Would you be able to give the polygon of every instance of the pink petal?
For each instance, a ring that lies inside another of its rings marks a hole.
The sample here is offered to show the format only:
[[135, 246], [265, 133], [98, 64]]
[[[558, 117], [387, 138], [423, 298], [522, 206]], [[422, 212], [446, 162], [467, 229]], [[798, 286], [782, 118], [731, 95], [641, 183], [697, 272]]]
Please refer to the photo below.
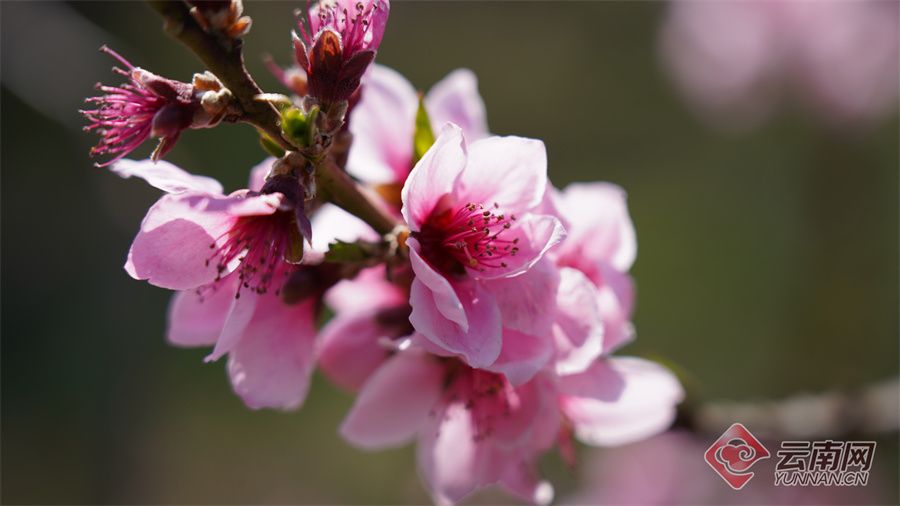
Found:
[[108, 167], [113, 172], [124, 178], [135, 176], [142, 178], [153, 186], [169, 193], [178, 193], [189, 191], [221, 196], [224, 192], [221, 184], [213, 178], [193, 175], [170, 163], [162, 160], [155, 162], [148, 159], [140, 161], [121, 159]]
[[339, 432], [345, 439], [362, 448], [372, 450], [398, 446], [409, 442], [422, 427], [440, 396], [445, 373], [444, 368], [434, 358], [420, 350], [410, 349], [394, 356], [382, 365], [365, 383], [348, 415], [341, 424]]
[[675, 418], [677, 405], [683, 398], [684, 392], [676, 377], [666, 368], [653, 362], [633, 357], [615, 357], [606, 360], [608, 367], [622, 379], [624, 387], [617, 399], [611, 401], [595, 397], [562, 397], [560, 401], [562, 410], [574, 427], [576, 438], [591, 445], [610, 446], [623, 445], [643, 439], [667, 429]]
[[232, 274], [219, 281], [195, 290], [186, 290], [175, 293], [170, 302], [167, 318], [168, 322], [166, 338], [173, 345], [186, 347], [209, 346], [216, 344], [223, 328], [234, 300], [239, 281], [237, 274]]
[[[354, 137], [347, 161], [347, 172], [363, 181], [373, 183], [403, 183], [412, 168], [413, 144], [413, 132], [418, 104], [416, 91], [406, 78], [394, 70], [384, 66], [372, 64], [363, 78], [361, 88], [361, 98], [352, 110], [349, 128]], [[393, 121], [383, 121], [388, 117], [397, 119]]]
[[[512, 458], [499, 482], [505, 489], [524, 500], [537, 505], [544, 506], [548, 505], [553, 501], [554, 491], [552, 484], [540, 477], [537, 467], [537, 455]], [[525, 454], [529, 452], [522, 451], [518, 453]]]
[[570, 268], [562, 268], [560, 271], [561, 279], [556, 302], [557, 308], [553, 333], [556, 346], [555, 366], [557, 374], [566, 375], [583, 372], [601, 355], [604, 338], [604, 325], [598, 306], [597, 292], [589, 279], [580, 271]]
[[435, 270], [418, 252], [420, 248], [418, 241], [410, 236], [406, 241], [410, 248], [409, 252], [411, 265], [416, 276], [415, 280], [432, 292], [431, 297], [441, 314], [447, 319], [460, 326], [463, 331], [468, 331], [469, 323], [464, 306], [450, 282], [440, 273]]
[[503, 341], [500, 356], [486, 369], [505, 375], [513, 386], [519, 386], [531, 380], [534, 376], [549, 360], [553, 354], [553, 343], [548, 334], [536, 336], [510, 329], [503, 328]]
[[481, 486], [495, 482], [499, 479], [504, 463], [501, 458], [492, 463], [491, 456], [492, 450], [490, 446], [476, 441], [470, 413], [461, 402], [455, 402], [434, 414], [422, 430], [417, 448], [417, 460], [421, 475], [431, 491], [436, 504], [452, 504], [458, 502]]
[[219, 276], [215, 261], [206, 262], [213, 256], [214, 250], [209, 246], [217, 243], [219, 239], [231, 229], [237, 218], [223, 213], [209, 213], [197, 208], [194, 202], [209, 198], [201, 196], [178, 194], [166, 194], [150, 208], [130, 249], [125, 269], [134, 279], [145, 279], [156, 286], [176, 290], [191, 289], [211, 283]]
[[627, 209], [626, 194], [619, 186], [608, 183], [597, 182], [593, 183], [576, 183], [568, 185], [561, 194], [561, 211], [567, 220], [569, 236], [562, 249], [577, 249], [580, 254], [595, 263], [602, 262], [608, 263], [621, 272], [627, 272], [635, 261], [637, 247], [635, 230]]
[[[507, 394], [508, 407], [502, 406], [504, 413], [496, 418], [493, 422], [493, 430], [489, 442], [501, 449], [513, 451], [522, 448], [530, 448], [534, 442], [541, 438], [535, 438], [535, 430], [541, 428], [542, 417], [549, 412], [553, 417], [558, 417], [556, 391], [553, 384], [542, 377], [538, 377], [533, 380], [512, 389]], [[533, 448], [540, 451], [546, 448]]]
[[559, 271], [551, 261], [539, 261], [528, 270], [517, 276], [487, 280], [483, 283], [496, 299], [501, 312], [504, 327], [535, 335], [549, 336], [555, 319], [557, 291], [560, 281]]
[[459, 180], [458, 200], [484, 205], [488, 207], [498, 204], [500, 212], [509, 215], [523, 216], [541, 203], [547, 186], [547, 159], [544, 144], [539, 140], [516, 137], [491, 137], [468, 144], [468, 162]]
[[313, 351], [316, 333], [314, 318], [314, 300], [291, 306], [284, 305], [274, 293], [261, 297], [252, 320], [243, 333], [238, 343], [230, 350], [228, 358], [228, 373], [234, 390], [251, 409], [270, 408], [295, 409], [302, 405], [306, 397], [315, 360]]
[[381, 236], [362, 220], [333, 204], [326, 203], [311, 217], [311, 224], [315, 234], [312, 245], [315, 250], [322, 252], [328, 252], [329, 244], [336, 241], [353, 242], [361, 239], [363, 240], [377, 242]]
[[376, 323], [374, 311], [369, 311], [345, 315], [339, 315], [332, 319], [320, 332], [318, 351], [319, 366], [332, 382], [350, 391], [357, 391], [371, 375], [390, 355], [388, 350], [378, 342], [381, 337], [392, 338], [396, 336], [387, 336], [384, 330]]
[[630, 321], [634, 302], [634, 284], [630, 276], [610, 268], [602, 269], [605, 283], [597, 288], [597, 298], [600, 314], [604, 324], [605, 334], [603, 346], [603, 353], [608, 354], [633, 340], [635, 335], [634, 327]]
[[215, 361], [223, 356], [239, 343], [251, 321], [257, 309], [257, 304], [260, 297], [257, 293], [251, 290], [244, 290], [240, 297], [234, 298], [222, 330], [213, 352], [204, 359], [205, 362]]
[[615, 402], [621, 397], [625, 387], [625, 381], [621, 374], [613, 367], [613, 362], [603, 359], [594, 362], [582, 373], [563, 376], [559, 378], [558, 387], [560, 393], [567, 396], [591, 398], [609, 402]]
[[276, 193], [261, 195], [250, 195], [248, 190], [238, 190], [223, 198], [215, 198], [198, 196], [187, 199], [196, 210], [211, 213], [224, 213], [234, 216], [255, 216], [272, 214], [283, 206], [284, 196], [280, 193]]
[[247, 196], [245, 190], [226, 197], [219, 197], [190, 193], [166, 194], [150, 208], [131, 247], [125, 269], [134, 279], [145, 279], [156, 286], [176, 290], [190, 289], [211, 283], [221, 274], [225, 274], [236, 267], [236, 263], [221, 273], [217, 269], [214, 246], [220, 245], [227, 239], [226, 235], [237, 220], [236, 216], [273, 214], [284, 197], [279, 193], [261, 196]]
[[247, 188], [253, 191], [260, 191], [265, 183], [265, 179], [272, 167], [272, 165], [277, 159], [274, 157], [268, 157], [251, 169]]
[[436, 131], [447, 122], [451, 122], [461, 127], [464, 134], [469, 141], [477, 140], [488, 136], [489, 132], [487, 124], [485, 104], [478, 92], [476, 75], [469, 69], [461, 68], [455, 70], [433, 86], [425, 96], [425, 106], [431, 120], [432, 128]]
[[412, 283], [410, 301], [412, 312], [409, 319], [414, 328], [436, 345], [452, 353], [459, 354], [470, 366], [482, 368], [490, 365], [499, 357], [502, 345], [501, 322], [499, 310], [493, 297], [476, 283], [459, 284], [456, 289], [469, 322], [468, 332], [459, 325], [448, 319], [443, 315], [436, 304], [434, 295], [417, 277]]
[[348, 312], [357, 313], [379, 309], [399, 307], [408, 303], [408, 295], [400, 288], [386, 278], [386, 268], [382, 265], [364, 269], [353, 280], [342, 280], [326, 292], [324, 300], [329, 307], [338, 314]]
[[412, 231], [418, 231], [437, 205], [446, 194], [452, 194], [457, 180], [466, 166], [467, 157], [465, 141], [459, 127], [451, 123], [446, 123], [432, 146], [414, 168], [405, 183], [401, 193], [403, 205], [401, 213]]
[[523, 219], [518, 219], [515, 226], [503, 233], [511, 238], [516, 236], [519, 240], [516, 245], [519, 249], [515, 256], [510, 255], [503, 257], [503, 261], [507, 266], [488, 269], [475, 276], [481, 279], [493, 279], [517, 275], [527, 270], [537, 263], [550, 248], [566, 239], [566, 232], [557, 218], [546, 215], [533, 215], [529, 214]]

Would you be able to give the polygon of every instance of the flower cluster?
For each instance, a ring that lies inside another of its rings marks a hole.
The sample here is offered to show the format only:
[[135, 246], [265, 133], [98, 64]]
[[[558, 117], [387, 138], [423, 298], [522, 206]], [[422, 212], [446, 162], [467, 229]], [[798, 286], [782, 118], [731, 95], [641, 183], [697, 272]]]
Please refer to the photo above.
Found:
[[[684, 392], [673, 374], [653, 361], [611, 354], [634, 337], [631, 319], [635, 290], [628, 272], [636, 256], [636, 240], [623, 189], [609, 183], [582, 183], [558, 191], [548, 180], [546, 147], [537, 139], [491, 136], [474, 74], [457, 69], [422, 97], [398, 72], [370, 63], [381, 40], [389, 7], [386, 1], [352, 3], [339, 1], [312, 8], [309, 29], [294, 39], [298, 63], [307, 75], [307, 95], [298, 98], [314, 143], [264, 161], [251, 171], [248, 187], [226, 195], [218, 181], [186, 172], [166, 162], [118, 160], [110, 168], [121, 177], [138, 176], [166, 193], [145, 216], [124, 267], [131, 276], [177, 292], [169, 306], [167, 339], [176, 346], [213, 346], [208, 362], [227, 356], [227, 371], [234, 390], [250, 408], [296, 409], [303, 404], [316, 366], [337, 385], [358, 395], [339, 431], [347, 441], [370, 451], [416, 442], [419, 470], [436, 503], [453, 503], [484, 486], [497, 484], [529, 502], [548, 503], [554, 490], [539, 474], [537, 458], [554, 447], [574, 466], [576, 439], [591, 445], [617, 445], [642, 439], [668, 428]], [[321, 122], [315, 119], [319, 107], [333, 116], [345, 113], [351, 93], [359, 96], [347, 114]], [[339, 193], [335, 181], [352, 181], [360, 181], [353, 193]], [[332, 142], [346, 123], [353, 144]], [[322, 327], [317, 325], [326, 306], [333, 315]], [[359, 209], [381, 213], [381, 222]]]

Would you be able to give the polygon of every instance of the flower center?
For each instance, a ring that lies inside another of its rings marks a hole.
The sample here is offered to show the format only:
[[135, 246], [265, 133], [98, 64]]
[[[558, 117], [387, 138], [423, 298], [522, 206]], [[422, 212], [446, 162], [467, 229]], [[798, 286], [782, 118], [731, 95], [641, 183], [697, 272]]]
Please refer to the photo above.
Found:
[[[259, 294], [266, 293], [277, 272], [282, 272], [286, 278], [289, 270], [278, 269], [284, 262], [297, 263], [303, 255], [302, 238], [297, 228], [293, 211], [278, 211], [270, 215], [248, 216], [240, 217], [226, 235], [227, 239], [218, 249], [215, 242], [209, 246], [216, 251], [206, 262], [207, 267], [217, 257], [218, 281], [229, 265], [236, 260], [241, 263], [237, 270], [240, 281], [236, 297], [240, 297], [240, 289], [245, 288], [250, 289]], [[280, 292], [280, 285], [275, 294]]]
[[465, 409], [469, 412], [472, 421], [473, 431], [473, 441], [479, 443], [493, 436], [496, 431], [496, 425], [511, 416], [520, 409], [522, 401], [516, 391], [502, 375], [477, 369], [466, 369], [456, 378], [455, 386], [447, 392], [451, 401], [464, 402]]
[[468, 203], [454, 210], [450, 209], [439, 211], [440, 204], [435, 210], [423, 226], [421, 231], [415, 234], [422, 246], [424, 256], [438, 269], [446, 273], [464, 274], [467, 269], [485, 273], [486, 269], [507, 268], [506, 257], [515, 256], [518, 251], [518, 237], [509, 237], [509, 230], [516, 219], [514, 215], [494, 214], [498, 206], [495, 202], [491, 210], [486, 210], [482, 204]]

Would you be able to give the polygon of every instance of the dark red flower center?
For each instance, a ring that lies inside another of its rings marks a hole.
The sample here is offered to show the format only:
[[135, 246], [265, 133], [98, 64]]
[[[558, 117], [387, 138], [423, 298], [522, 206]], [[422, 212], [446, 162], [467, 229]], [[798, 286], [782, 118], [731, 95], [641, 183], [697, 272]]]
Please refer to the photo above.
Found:
[[413, 234], [422, 244], [423, 256], [436, 268], [445, 273], [464, 274], [466, 269], [482, 272], [490, 269], [507, 267], [506, 259], [510, 256], [515, 256], [518, 251], [518, 237], [509, 237], [509, 230], [516, 219], [514, 215], [495, 214], [498, 207], [496, 202], [490, 210], [479, 204], [467, 203], [461, 207], [442, 210], [440, 203], [426, 221], [419, 232]]

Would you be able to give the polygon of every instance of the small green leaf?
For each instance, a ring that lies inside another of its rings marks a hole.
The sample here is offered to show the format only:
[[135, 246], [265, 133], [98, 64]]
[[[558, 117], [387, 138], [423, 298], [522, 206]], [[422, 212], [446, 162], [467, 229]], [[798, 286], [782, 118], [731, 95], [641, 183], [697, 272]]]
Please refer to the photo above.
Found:
[[370, 255], [363, 243], [349, 243], [341, 241], [329, 244], [329, 251], [325, 253], [325, 260], [329, 262], [343, 263], [346, 262], [364, 262]]
[[266, 134], [260, 130], [260, 137], [259, 141], [265, 151], [271, 155], [280, 158], [285, 155], [285, 151]]
[[414, 146], [414, 155], [413, 166], [423, 157], [425, 153], [433, 144], [435, 140], [434, 134], [431, 128], [430, 120], [424, 106], [424, 101], [421, 92], [419, 98], [419, 105], [415, 121]]
[[296, 107], [287, 107], [281, 111], [282, 120], [281, 126], [286, 138], [299, 147], [307, 147], [311, 145], [316, 133], [315, 123], [319, 112], [318, 106], [314, 106], [308, 114]]

